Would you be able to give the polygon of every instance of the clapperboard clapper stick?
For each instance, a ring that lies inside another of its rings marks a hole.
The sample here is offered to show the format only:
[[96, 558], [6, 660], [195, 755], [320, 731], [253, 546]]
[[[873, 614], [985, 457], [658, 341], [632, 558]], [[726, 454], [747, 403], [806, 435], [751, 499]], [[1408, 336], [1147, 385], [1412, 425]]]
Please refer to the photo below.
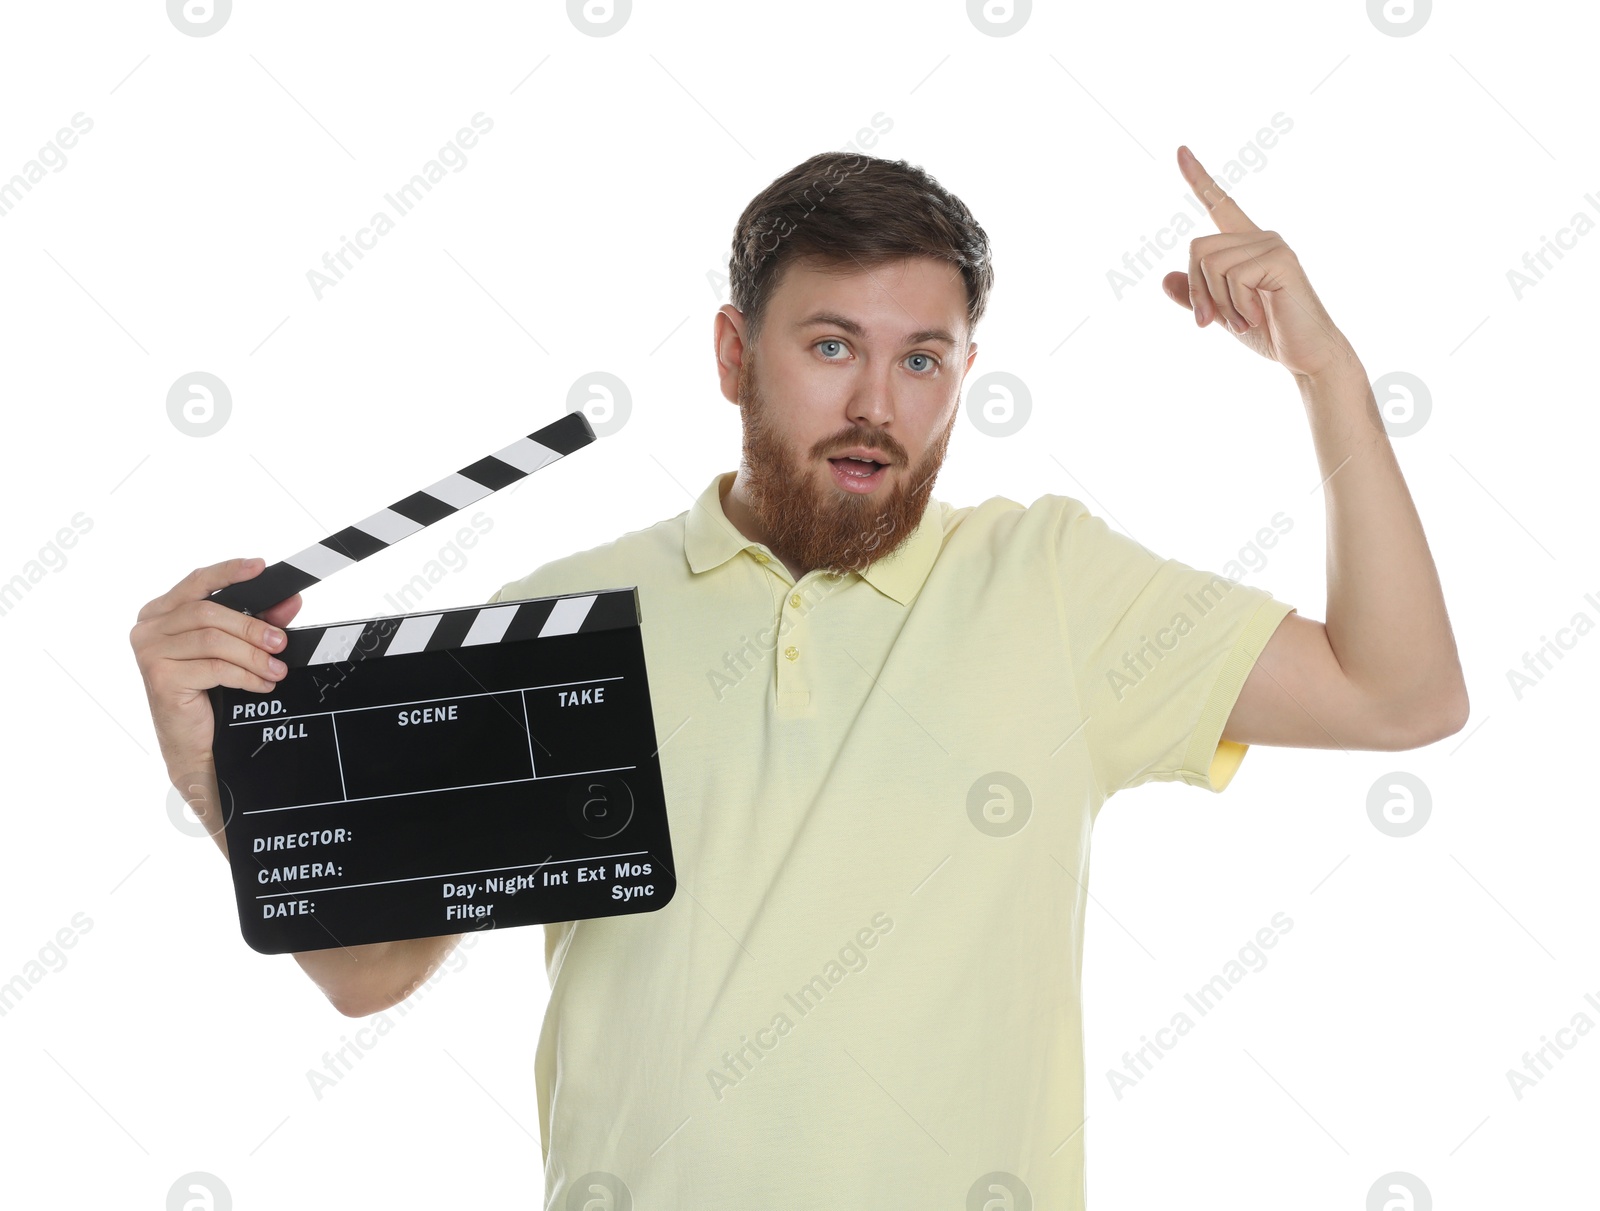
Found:
[[[242, 934], [254, 950], [274, 954], [658, 910], [672, 900], [675, 878], [645, 662], [637, 587], [599, 586], [592, 592], [287, 628], [286, 674], [268, 694], [217, 685], [209, 691], [215, 718], [213, 752]], [[596, 440], [585, 414], [574, 412], [246, 580], [211, 594], [220, 603], [255, 614]]]

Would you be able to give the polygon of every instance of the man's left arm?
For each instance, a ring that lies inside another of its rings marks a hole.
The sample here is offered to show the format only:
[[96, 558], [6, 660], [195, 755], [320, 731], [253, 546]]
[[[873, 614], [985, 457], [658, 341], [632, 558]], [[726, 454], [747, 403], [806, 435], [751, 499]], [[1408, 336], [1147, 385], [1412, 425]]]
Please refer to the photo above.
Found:
[[1221, 736], [1228, 741], [1284, 746], [1395, 750], [1425, 745], [1461, 730], [1469, 711], [1467, 691], [1434, 562], [1360, 360], [1317, 298], [1291, 248], [1274, 232], [1258, 229], [1183, 147], [1178, 164], [1197, 197], [1206, 203], [1219, 232], [1192, 241], [1189, 274], [1169, 273], [1162, 283], [1169, 296], [1192, 311], [1200, 327], [1218, 321], [1254, 351], [1283, 365], [1293, 376], [1307, 411], [1323, 482], [1327, 519], [1327, 622], [1286, 615], [1247, 676]]

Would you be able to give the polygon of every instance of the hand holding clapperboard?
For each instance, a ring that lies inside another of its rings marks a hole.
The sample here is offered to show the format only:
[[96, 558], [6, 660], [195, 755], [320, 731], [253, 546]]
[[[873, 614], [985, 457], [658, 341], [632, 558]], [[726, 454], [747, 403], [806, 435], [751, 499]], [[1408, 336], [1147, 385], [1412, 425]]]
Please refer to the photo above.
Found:
[[[658, 910], [673, 898], [675, 881], [635, 587], [286, 629], [285, 674], [270, 694], [220, 685], [208, 689], [214, 716], [213, 758], [242, 933], [252, 949], [275, 954]], [[574, 412], [246, 580], [210, 593], [210, 599], [251, 616], [595, 440], [585, 414]]]

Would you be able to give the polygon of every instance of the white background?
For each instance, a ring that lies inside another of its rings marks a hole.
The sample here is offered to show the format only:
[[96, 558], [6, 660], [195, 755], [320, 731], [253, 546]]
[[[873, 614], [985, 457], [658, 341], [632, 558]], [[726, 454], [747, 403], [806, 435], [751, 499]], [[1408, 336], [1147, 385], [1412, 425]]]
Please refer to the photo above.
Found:
[[[241, 941], [225, 862], [168, 820], [168, 787], [127, 637], [138, 608], [195, 566], [242, 554], [276, 560], [564, 413], [572, 385], [598, 369], [626, 382], [633, 411], [621, 430], [481, 506], [495, 524], [427, 605], [469, 605], [547, 561], [674, 515], [738, 456], [738, 414], [717, 391], [709, 336], [735, 219], [751, 196], [798, 161], [890, 123], [870, 152], [922, 165], [970, 206], [994, 242], [997, 281], [973, 374], [1005, 369], [1028, 384], [1034, 412], [1017, 438], [991, 438], [963, 417], [935, 494], [956, 504], [1071, 494], [1160, 554], [1219, 569], [1281, 510], [1294, 525], [1247, 581], [1324, 618], [1324, 511], [1306, 418], [1289, 376], [1162, 296], [1159, 274], [1186, 267], [1186, 241], [1118, 300], [1106, 273], [1186, 206], [1174, 149], [1187, 142], [1216, 177], [1278, 112], [1293, 124], [1232, 192], [1256, 222], [1285, 236], [1372, 377], [1403, 369], [1428, 385], [1432, 416], [1394, 444], [1438, 563], [1472, 695], [1468, 727], [1439, 744], [1404, 754], [1253, 748], [1225, 796], [1162, 783], [1118, 795], [1098, 821], [1085, 971], [1089, 1185], [1097, 1211], [1167, 1205], [1361, 1209], [1380, 1174], [1415, 1173], [1440, 1207], [1567, 1206], [1592, 1183], [1600, 1036], [1588, 1034], [1519, 1101], [1505, 1073], [1596, 999], [1593, 633], [1518, 700], [1505, 673], [1580, 612], [1600, 621], [1592, 505], [1594, 288], [1600, 237], [1590, 232], [1519, 300], [1506, 272], [1600, 199], [1589, 79], [1597, 20], [1588, 5], [1442, 4], [1417, 34], [1381, 34], [1359, 2], [1042, 6], [1011, 36], [982, 34], [960, 3], [638, 4], [618, 33], [586, 37], [560, 5], [239, 4], [216, 34], [191, 38], [147, 1], [8, 6], [0, 34], [0, 181], [19, 171], [78, 112], [94, 126], [0, 221], [7, 494], [0, 580], [19, 573], [81, 511], [93, 527], [0, 621], [8, 778], [0, 982], [17, 975], [78, 912], [93, 925], [0, 1021], [8, 1111], [8, 1201], [160, 1209], [179, 1174], [217, 1174], [239, 1208], [540, 1204], [533, 1056], [547, 991], [539, 928], [484, 937], [320, 1100], [305, 1076], [362, 1023], [336, 1015], [290, 957], [257, 955]], [[1279, 911], [1295, 923], [1258, 970], [1120, 1099], [1105, 1077]], [[337, 286], [316, 297], [306, 275], [479, 111], [494, 128]], [[415, 537], [310, 592], [299, 623], [372, 615], [449, 540], [454, 527]], [[1396, 840], [1368, 820], [1368, 788], [1396, 769], [1422, 778], [1433, 798], [1426, 827]], [[167, 389], [193, 369], [219, 375], [233, 396], [226, 426], [196, 439], [168, 419]]]

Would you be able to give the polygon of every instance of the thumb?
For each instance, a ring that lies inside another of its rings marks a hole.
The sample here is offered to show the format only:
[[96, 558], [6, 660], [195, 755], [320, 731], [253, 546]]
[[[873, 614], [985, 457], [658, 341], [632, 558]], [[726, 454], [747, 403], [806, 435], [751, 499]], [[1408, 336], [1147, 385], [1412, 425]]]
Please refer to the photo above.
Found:
[[1175, 271], [1164, 276], [1162, 280], [1163, 289], [1167, 296], [1188, 310], [1193, 310], [1189, 297], [1188, 280], [1187, 272]]

